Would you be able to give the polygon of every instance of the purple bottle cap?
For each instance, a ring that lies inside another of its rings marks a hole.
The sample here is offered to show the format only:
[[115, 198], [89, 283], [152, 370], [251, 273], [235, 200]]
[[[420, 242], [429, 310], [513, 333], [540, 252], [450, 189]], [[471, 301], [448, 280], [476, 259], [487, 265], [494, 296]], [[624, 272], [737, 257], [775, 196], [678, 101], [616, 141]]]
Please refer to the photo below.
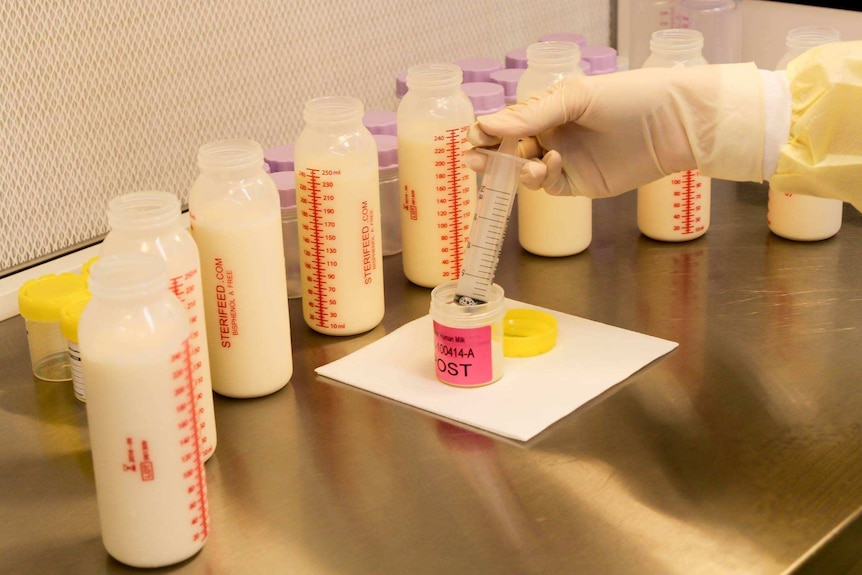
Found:
[[491, 81], [502, 86], [504, 91], [504, 95], [507, 103], [512, 103], [516, 100], [517, 86], [518, 82], [525, 71], [523, 68], [507, 68], [507, 69], [494, 72], [491, 76]]
[[377, 145], [378, 155], [379, 170], [390, 169], [398, 166], [398, 162], [397, 146], [398, 140], [396, 136], [385, 134], [375, 134], [374, 138]]
[[506, 69], [526, 69], [528, 65], [526, 52], [526, 48], [518, 48], [510, 51], [505, 55]]
[[617, 69], [617, 53], [615, 49], [607, 46], [593, 46], [589, 45], [581, 48], [581, 55], [582, 61], [587, 61], [590, 65], [590, 75], [597, 75], [615, 72]]
[[579, 34], [564, 32], [560, 32], [556, 33], [552, 33], [544, 35], [539, 38], [539, 42], [552, 41], [563, 41], [576, 43], [581, 47], [586, 46], [588, 42], [585, 36]]
[[294, 170], [294, 144], [271, 147], [264, 151], [264, 161], [269, 165], [271, 174], [272, 173]]
[[462, 69], [462, 83], [488, 82], [490, 79], [490, 74], [494, 71], [503, 69], [503, 64], [499, 61], [494, 59], [479, 58], [475, 59], [463, 59], [453, 62]]
[[280, 171], [271, 173], [270, 176], [274, 182], [279, 192], [281, 208], [282, 210], [296, 208], [296, 196], [295, 173], [292, 171]]
[[585, 75], [591, 75], [592, 69], [591, 63], [583, 59], [582, 58], [579, 62], [579, 66], [580, 66]]
[[396, 97], [400, 99], [407, 93], [408, 89], [406, 81], [407, 72], [406, 71], [399, 74], [396, 78], [396, 84], [395, 93]]
[[263, 167], [264, 172], [268, 174], [271, 173], [271, 169], [268, 163], [264, 162]]
[[363, 123], [368, 130], [373, 134], [378, 134], [397, 135], [397, 113], [384, 110], [373, 110], [366, 113], [363, 117]]
[[473, 105], [475, 115], [477, 116], [494, 113], [506, 107], [504, 87], [499, 84], [492, 82], [474, 82], [462, 84], [462, 89], [470, 99]]

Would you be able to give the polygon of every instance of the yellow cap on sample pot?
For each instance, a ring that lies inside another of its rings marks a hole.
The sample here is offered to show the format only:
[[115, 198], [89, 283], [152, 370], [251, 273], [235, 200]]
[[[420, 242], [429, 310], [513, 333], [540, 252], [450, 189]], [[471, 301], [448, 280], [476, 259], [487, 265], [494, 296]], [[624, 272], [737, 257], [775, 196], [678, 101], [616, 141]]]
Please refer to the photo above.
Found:
[[507, 310], [503, 320], [503, 351], [505, 357], [529, 357], [542, 354], [552, 349], [556, 344], [558, 328], [556, 318], [550, 314], [539, 310], [522, 308]]
[[33, 375], [47, 381], [66, 381], [72, 379], [71, 367], [68, 356], [67, 345], [60, 328], [61, 308], [86, 293], [86, 282], [80, 275], [72, 273], [48, 274], [24, 283], [18, 291], [19, 312], [25, 321]]
[[46, 323], [59, 322], [61, 308], [86, 292], [86, 282], [80, 275], [72, 273], [64, 273], [60, 274], [50, 274], [25, 282], [18, 291], [19, 312], [27, 320]]
[[82, 402], [86, 402], [85, 390], [82, 365], [82, 356], [78, 340], [78, 327], [83, 310], [89, 303], [91, 299], [89, 292], [84, 292], [79, 298], [67, 304], [61, 309], [60, 326], [63, 337], [67, 340], [68, 348], [68, 353], [75, 397]]
[[78, 326], [82, 312], [91, 299], [91, 294], [87, 291], [79, 294], [77, 298], [63, 306], [60, 313], [60, 326], [63, 336], [68, 340], [72, 342], [78, 342]]
[[81, 275], [87, 283], [89, 274], [90, 269], [94, 263], [98, 260], [98, 256], [94, 256], [86, 261], [82, 266]]

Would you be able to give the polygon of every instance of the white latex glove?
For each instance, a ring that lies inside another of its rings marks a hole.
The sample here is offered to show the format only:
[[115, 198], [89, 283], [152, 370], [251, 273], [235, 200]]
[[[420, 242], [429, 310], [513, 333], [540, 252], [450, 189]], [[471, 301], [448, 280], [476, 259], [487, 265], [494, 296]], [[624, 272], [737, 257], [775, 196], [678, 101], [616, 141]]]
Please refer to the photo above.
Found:
[[[751, 63], [688, 67], [651, 68], [591, 77], [569, 77], [539, 96], [496, 113], [479, 117], [467, 135], [473, 146], [492, 146], [503, 137], [520, 137], [519, 156], [543, 160], [528, 163], [521, 172], [521, 181], [529, 188], [543, 188], [552, 195], [583, 195], [596, 198], [617, 195], [675, 172], [698, 168], [703, 175], [738, 181], [762, 181], [765, 119], [761, 79], [755, 65]], [[479, 172], [484, 171], [485, 155], [470, 150], [465, 156], [466, 165]]]

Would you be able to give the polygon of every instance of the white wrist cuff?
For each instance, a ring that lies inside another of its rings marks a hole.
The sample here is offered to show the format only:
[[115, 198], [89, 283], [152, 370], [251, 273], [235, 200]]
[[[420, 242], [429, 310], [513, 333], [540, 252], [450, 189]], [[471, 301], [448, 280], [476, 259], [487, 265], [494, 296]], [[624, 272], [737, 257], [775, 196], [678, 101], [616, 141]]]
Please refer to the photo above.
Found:
[[763, 180], [769, 180], [777, 169], [781, 149], [789, 141], [792, 101], [787, 76], [784, 70], [773, 71], [759, 70], [763, 86], [765, 126], [762, 172]]

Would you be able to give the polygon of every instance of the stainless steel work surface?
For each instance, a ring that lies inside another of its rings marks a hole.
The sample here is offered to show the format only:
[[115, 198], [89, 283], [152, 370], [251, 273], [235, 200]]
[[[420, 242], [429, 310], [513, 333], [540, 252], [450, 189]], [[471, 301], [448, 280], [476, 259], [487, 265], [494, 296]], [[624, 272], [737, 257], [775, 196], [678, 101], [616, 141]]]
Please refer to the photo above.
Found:
[[[318, 335], [303, 325], [300, 301], [291, 299], [294, 375], [290, 385], [269, 397], [252, 400], [215, 399], [219, 445], [207, 468], [212, 523], [210, 539], [199, 555], [169, 571], [179, 573], [439, 574], [626, 573], [780, 573], [795, 568], [828, 574], [851, 570], [862, 553], [841, 538], [860, 529], [851, 519], [862, 506], [862, 217], [847, 206], [843, 228], [835, 238], [818, 243], [794, 243], [771, 235], [766, 226], [766, 187], [714, 182], [711, 230], [700, 240], [678, 244], [657, 243], [638, 234], [635, 194], [594, 202], [594, 239], [586, 253], [559, 259], [536, 258], [519, 249], [513, 221], [496, 278], [511, 298], [681, 343], [679, 347], [524, 444], [503, 440], [314, 375], [314, 368], [360, 348], [428, 311], [429, 291], [405, 281], [399, 256], [384, 258], [387, 309], [383, 324], [365, 335], [347, 338]], [[30, 375], [23, 321], [17, 317], [0, 324], [0, 571], [12, 573], [111, 573], [132, 571], [108, 557], [101, 544], [84, 405], [75, 401], [70, 384], [44, 383]]]

